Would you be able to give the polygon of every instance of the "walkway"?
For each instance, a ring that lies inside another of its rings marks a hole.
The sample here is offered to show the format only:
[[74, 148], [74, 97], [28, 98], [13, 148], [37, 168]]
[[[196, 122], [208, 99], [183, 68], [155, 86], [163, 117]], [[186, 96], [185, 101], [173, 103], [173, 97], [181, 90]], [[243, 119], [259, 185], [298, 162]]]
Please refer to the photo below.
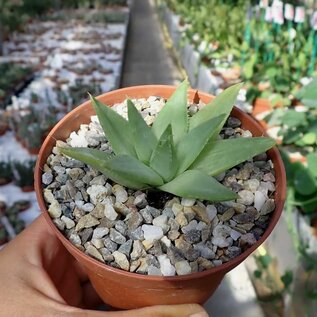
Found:
[[127, 41], [121, 87], [144, 84], [175, 84], [181, 80], [181, 76], [174, 64], [173, 60], [168, 49], [164, 44], [164, 40], [157, 14], [151, 0], [134, 0], [131, 12], [129, 31]]

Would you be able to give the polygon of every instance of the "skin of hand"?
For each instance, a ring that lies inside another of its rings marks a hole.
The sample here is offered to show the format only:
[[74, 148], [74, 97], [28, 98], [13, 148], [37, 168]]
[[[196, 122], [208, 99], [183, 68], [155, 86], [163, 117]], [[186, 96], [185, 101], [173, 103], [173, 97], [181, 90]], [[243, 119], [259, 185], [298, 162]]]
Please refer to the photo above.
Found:
[[208, 315], [200, 305], [195, 304], [156, 306], [127, 311], [105, 312], [90, 310], [98, 306], [101, 302], [90, 283], [87, 276], [81, 266], [68, 252], [46, 224], [43, 216], [39, 216], [33, 223], [0, 251], [0, 316], [7, 317], [60, 317], [169, 317], [208, 317]]

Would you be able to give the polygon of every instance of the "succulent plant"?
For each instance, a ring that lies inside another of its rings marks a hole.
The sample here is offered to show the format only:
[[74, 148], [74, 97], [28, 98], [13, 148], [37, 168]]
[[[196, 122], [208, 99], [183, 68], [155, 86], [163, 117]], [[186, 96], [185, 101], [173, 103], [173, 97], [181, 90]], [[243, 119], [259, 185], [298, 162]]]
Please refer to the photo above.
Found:
[[91, 101], [95, 109], [101, 125], [112, 148], [114, 153], [110, 154], [91, 148], [75, 148], [65, 147], [59, 148], [63, 154], [85, 163], [105, 174], [115, 182], [127, 187], [135, 189], [153, 189], [168, 192], [178, 196], [213, 201], [223, 201], [237, 198], [236, 194], [218, 182], [214, 177], [223, 172], [271, 148], [276, 143], [273, 139], [265, 137], [226, 139], [217, 139], [218, 135], [230, 114], [239, 91], [241, 84], [236, 85], [229, 88], [191, 117], [188, 116], [187, 107], [187, 98], [188, 82], [184, 81], [167, 101], [165, 106], [159, 113], [151, 127], [147, 125], [131, 100], [127, 99], [128, 113], [128, 121], [113, 110], [90, 95]]
[[30, 159], [23, 162], [16, 161], [12, 162], [12, 168], [15, 182], [17, 186], [22, 187], [29, 186], [33, 186], [34, 182], [34, 171], [35, 161], [34, 159]]

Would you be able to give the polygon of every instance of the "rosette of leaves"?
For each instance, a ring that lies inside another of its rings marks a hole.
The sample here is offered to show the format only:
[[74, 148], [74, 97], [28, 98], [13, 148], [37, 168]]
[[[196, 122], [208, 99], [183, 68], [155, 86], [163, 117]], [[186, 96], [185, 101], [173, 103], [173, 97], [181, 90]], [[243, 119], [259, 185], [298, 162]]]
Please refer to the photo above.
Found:
[[63, 154], [83, 162], [105, 174], [115, 182], [132, 189], [152, 189], [167, 192], [178, 196], [213, 201], [225, 201], [237, 198], [236, 194], [218, 182], [215, 177], [219, 174], [242, 162], [271, 148], [276, 142], [270, 138], [263, 137], [228, 139], [218, 139], [218, 135], [226, 121], [232, 109], [240, 88], [241, 84], [236, 85], [229, 88], [191, 117], [188, 116], [187, 106], [188, 102], [187, 98], [188, 82], [184, 81], [167, 101], [166, 104], [157, 116], [152, 126], [148, 126], [131, 100], [127, 99], [128, 115], [128, 121], [116, 112], [90, 95], [90, 97], [102, 127], [114, 153], [110, 154], [91, 148], [78, 148], [64, 147], [60, 149]]

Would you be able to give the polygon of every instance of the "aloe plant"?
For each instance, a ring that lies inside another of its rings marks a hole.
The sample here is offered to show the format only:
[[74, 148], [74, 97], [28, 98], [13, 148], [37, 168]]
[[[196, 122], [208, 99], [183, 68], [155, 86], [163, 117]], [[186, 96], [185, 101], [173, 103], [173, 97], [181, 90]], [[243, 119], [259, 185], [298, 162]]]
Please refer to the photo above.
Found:
[[187, 98], [188, 82], [184, 81], [176, 90], [159, 113], [151, 127], [147, 125], [131, 100], [127, 99], [128, 113], [128, 120], [90, 95], [91, 101], [95, 109], [101, 125], [112, 147], [114, 153], [110, 154], [91, 148], [76, 148], [64, 147], [60, 149], [63, 154], [83, 162], [105, 174], [115, 182], [127, 187], [135, 189], [154, 189], [168, 192], [178, 196], [213, 201], [223, 201], [237, 198], [236, 194], [218, 182], [214, 176], [242, 162], [271, 148], [276, 142], [270, 138], [263, 137], [222, 140], [217, 137], [228, 117], [238, 94], [241, 84], [230, 87], [190, 118], [187, 112]]

